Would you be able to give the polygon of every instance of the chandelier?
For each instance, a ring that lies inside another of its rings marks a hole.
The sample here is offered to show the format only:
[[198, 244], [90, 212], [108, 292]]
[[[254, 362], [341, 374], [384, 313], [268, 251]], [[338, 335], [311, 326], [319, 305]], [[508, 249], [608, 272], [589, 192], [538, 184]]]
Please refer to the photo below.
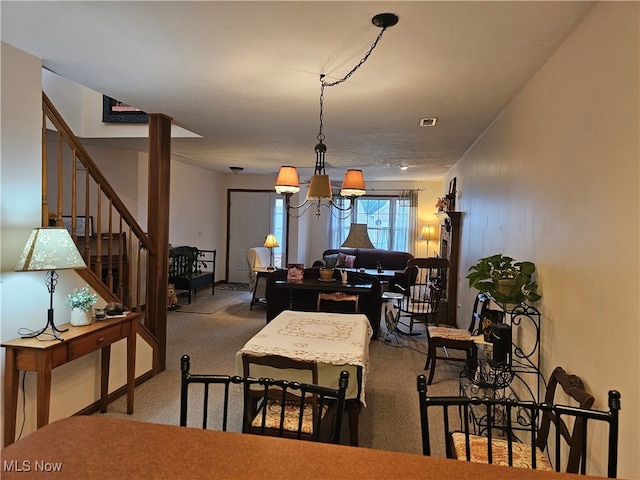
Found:
[[[326, 87], [332, 87], [344, 82], [350, 77], [365, 63], [380, 40], [386, 29], [397, 24], [398, 20], [397, 14], [383, 13], [373, 17], [372, 24], [382, 29], [376, 39], [361, 60], [342, 78], [333, 82], [326, 82], [324, 73], [320, 75], [320, 106], [318, 142], [315, 147], [316, 158], [314, 174], [311, 178], [305, 201], [295, 206], [291, 204], [291, 196], [300, 191], [300, 184], [297, 169], [293, 166], [284, 166], [280, 167], [275, 186], [275, 191], [285, 196], [287, 212], [290, 216], [298, 217], [304, 213], [309, 206], [315, 205], [315, 214], [318, 218], [321, 214], [321, 206], [326, 206], [333, 215], [345, 219], [355, 204], [354, 200], [366, 193], [365, 184], [362, 170], [356, 169], [347, 169], [339, 194], [350, 201], [346, 208], [333, 203], [331, 183], [325, 169], [325, 155], [328, 147], [324, 144], [323, 123], [324, 92]], [[292, 212], [304, 207], [299, 215]]]

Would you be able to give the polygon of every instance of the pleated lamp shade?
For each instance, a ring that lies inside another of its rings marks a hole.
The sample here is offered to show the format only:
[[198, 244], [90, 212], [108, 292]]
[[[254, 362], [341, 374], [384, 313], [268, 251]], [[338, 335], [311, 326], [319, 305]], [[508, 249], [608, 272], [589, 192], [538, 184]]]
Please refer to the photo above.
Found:
[[425, 240], [429, 241], [433, 239], [432, 237], [434, 232], [434, 227], [429, 225], [426, 225], [422, 227], [422, 228], [419, 240]]
[[273, 234], [268, 234], [266, 238], [265, 237], [264, 247], [275, 248], [279, 247], [279, 244], [275, 235]]
[[341, 247], [352, 248], [375, 248], [370, 239], [367, 232], [367, 224], [360, 224], [352, 223], [350, 229], [348, 236], [343, 243]]

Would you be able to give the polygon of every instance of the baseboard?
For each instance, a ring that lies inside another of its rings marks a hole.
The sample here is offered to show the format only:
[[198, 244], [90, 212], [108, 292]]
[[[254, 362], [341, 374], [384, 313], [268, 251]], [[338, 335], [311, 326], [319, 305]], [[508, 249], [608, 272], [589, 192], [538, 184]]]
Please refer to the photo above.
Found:
[[[72, 416], [85, 415], [90, 415], [100, 411], [100, 400], [97, 401], [82, 409], [74, 414]], [[123, 395], [126, 395], [127, 390], [127, 386], [126, 384], [111, 393], [107, 397], [107, 405]], [[143, 383], [150, 379], [154, 377], [152, 370], [149, 371], [139, 376], [135, 381], [135, 386], [137, 387]]]

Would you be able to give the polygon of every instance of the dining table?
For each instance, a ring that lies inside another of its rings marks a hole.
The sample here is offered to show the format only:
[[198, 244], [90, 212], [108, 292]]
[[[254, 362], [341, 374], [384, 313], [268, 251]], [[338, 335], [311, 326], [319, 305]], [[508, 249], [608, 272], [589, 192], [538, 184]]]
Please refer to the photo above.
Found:
[[560, 473], [474, 463], [436, 457], [267, 436], [199, 429], [93, 415], [67, 417], [42, 427], [2, 450], [2, 469], [0, 476], [3, 480], [61, 479], [68, 480], [92, 480], [115, 479], [139, 480], [260, 479], [333, 479], [408, 479], [429, 478], [467, 480], [592, 480], [596, 478]]
[[[243, 355], [259, 356], [274, 355], [286, 357], [296, 361], [316, 361], [318, 366], [318, 385], [337, 389], [340, 372], [344, 370], [349, 373], [349, 383], [346, 394], [346, 405], [349, 421], [349, 435], [351, 445], [358, 446], [358, 422], [360, 409], [366, 405], [365, 389], [369, 358], [369, 345], [372, 329], [365, 314], [350, 314], [285, 310], [278, 315], [249, 340], [236, 354], [236, 375], [243, 375]], [[280, 371], [265, 366], [257, 367], [252, 376], [268, 377], [293, 381], [307, 381], [295, 370]], [[283, 373], [287, 378], [282, 378]]]

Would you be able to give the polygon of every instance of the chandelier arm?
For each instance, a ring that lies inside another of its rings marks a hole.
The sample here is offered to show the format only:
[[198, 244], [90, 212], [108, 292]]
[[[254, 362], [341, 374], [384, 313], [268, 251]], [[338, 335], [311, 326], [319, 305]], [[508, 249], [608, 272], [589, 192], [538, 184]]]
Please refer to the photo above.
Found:
[[289, 217], [294, 218], [301, 218], [307, 211], [310, 208], [315, 204], [307, 201], [296, 208], [305, 207], [297, 213], [294, 213], [291, 209], [287, 208], [287, 213]]
[[344, 197], [350, 200], [349, 206], [347, 207], [342, 207], [338, 205], [331, 200], [329, 202], [332, 206], [341, 211], [350, 211], [354, 208], [355, 204], [354, 199], [356, 198], [354, 197]]
[[[332, 202], [330, 202], [331, 205], [327, 204], [323, 204], [328, 210], [332, 215], [335, 219], [343, 220], [347, 219], [351, 217], [352, 207], [346, 209], [338, 207]], [[331, 208], [331, 206], [337, 207], [335, 209]], [[344, 215], [341, 215], [340, 212], [344, 212]], [[337, 210], [338, 212], [335, 211]]]
[[287, 210], [292, 209], [297, 210], [305, 206], [309, 201], [308, 199], [304, 199], [306, 200], [300, 204], [296, 206], [291, 204], [290, 199], [290, 197], [294, 194], [285, 194], [285, 205]]

